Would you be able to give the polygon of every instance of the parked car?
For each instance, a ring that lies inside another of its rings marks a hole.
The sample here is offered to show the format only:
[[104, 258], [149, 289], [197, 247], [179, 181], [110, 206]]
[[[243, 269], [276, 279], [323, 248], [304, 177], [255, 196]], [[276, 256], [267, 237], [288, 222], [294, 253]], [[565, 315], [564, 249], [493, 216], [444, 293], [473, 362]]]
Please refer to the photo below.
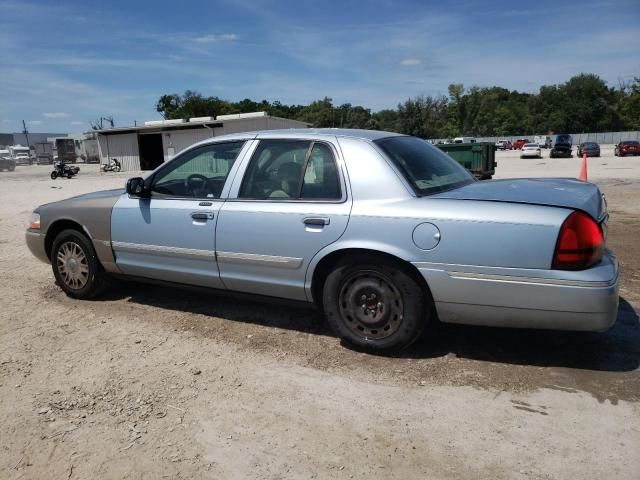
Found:
[[462, 136], [464, 137], [455, 137], [452, 143], [456, 144], [467, 143], [476, 143], [476, 141], [477, 141], [475, 137], [466, 137]]
[[600, 331], [609, 328], [616, 320], [618, 300], [618, 264], [603, 238], [608, 216], [605, 200], [596, 185], [571, 179], [517, 179], [477, 182], [462, 166], [424, 140], [388, 132], [336, 129], [306, 129], [241, 133], [211, 138], [188, 148], [144, 178], [129, 178], [125, 188], [91, 193], [36, 207], [25, 238], [31, 253], [51, 265], [57, 283], [69, 297], [83, 299], [95, 297], [104, 289], [108, 275], [179, 285], [188, 285], [316, 303], [323, 310], [336, 334], [349, 343], [372, 350], [400, 349], [410, 344], [435, 321], [481, 325]]
[[14, 171], [16, 166], [16, 163], [8, 154], [4, 155], [0, 153], [0, 170], [3, 170]]
[[584, 153], [589, 157], [600, 157], [600, 147], [598, 143], [592, 142], [586, 142], [580, 144], [577, 149], [577, 154], [580, 158]]
[[527, 139], [519, 139], [514, 142], [513, 143], [513, 149], [520, 149], [526, 144], [531, 142]]
[[563, 134], [561, 135], [557, 135], [553, 146], [550, 151], [550, 158], [567, 157], [572, 157], [572, 139], [571, 135]]
[[513, 147], [510, 141], [506, 140], [501, 140], [497, 142], [496, 143], [496, 149], [501, 150], [511, 150]]
[[540, 146], [536, 143], [528, 143], [523, 146], [521, 151], [520, 158], [532, 158], [530, 157], [538, 158], [542, 158], [541, 150]]
[[616, 145], [614, 151], [614, 155], [617, 156], [636, 155], [640, 155], [640, 142], [633, 140], [629, 141], [623, 141]]

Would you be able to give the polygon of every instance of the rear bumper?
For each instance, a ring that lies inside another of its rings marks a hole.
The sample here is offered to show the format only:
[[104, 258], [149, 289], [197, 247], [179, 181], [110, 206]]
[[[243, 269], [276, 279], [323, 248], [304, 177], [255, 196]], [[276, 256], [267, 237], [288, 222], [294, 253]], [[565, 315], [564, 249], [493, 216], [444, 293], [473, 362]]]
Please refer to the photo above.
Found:
[[572, 150], [570, 149], [558, 149], [552, 148], [550, 152], [551, 155], [560, 156], [571, 157], [572, 155]]
[[33, 255], [40, 260], [46, 263], [51, 263], [46, 253], [45, 246], [45, 235], [39, 232], [28, 229], [26, 232], [26, 242], [27, 246]]
[[619, 284], [617, 259], [608, 251], [602, 262], [588, 270], [577, 272], [566, 272], [550, 270], [531, 270], [477, 267], [447, 265], [436, 269], [434, 264], [415, 263], [417, 267], [428, 283], [435, 301], [439, 319], [443, 322], [490, 326], [585, 331], [605, 331], [613, 325], [617, 317]]

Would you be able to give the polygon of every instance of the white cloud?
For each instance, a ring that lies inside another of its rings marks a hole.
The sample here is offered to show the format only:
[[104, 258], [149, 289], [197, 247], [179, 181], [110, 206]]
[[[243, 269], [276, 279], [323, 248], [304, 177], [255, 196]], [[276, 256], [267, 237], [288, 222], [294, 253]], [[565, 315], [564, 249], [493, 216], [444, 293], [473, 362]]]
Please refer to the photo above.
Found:
[[46, 112], [41, 115], [46, 118], [67, 118], [71, 116], [71, 114], [70, 113], [62, 112]]
[[8, 119], [4, 119], [3, 118], [2, 123], [8, 123], [11, 121]]
[[210, 34], [205, 35], [193, 38], [194, 42], [202, 44], [207, 44], [216, 43], [222, 41], [234, 41], [238, 39], [238, 35], [234, 34], [222, 34], [220, 35]]
[[83, 125], [86, 123], [82, 121], [71, 121], [70, 123], [73, 125]]
[[401, 60], [400, 64], [404, 66], [413, 66], [418, 65], [422, 63], [419, 59], [411, 58], [407, 58], [402, 60]]
[[31, 120], [27, 122], [27, 123], [31, 125], [41, 125], [43, 122], [39, 120]]

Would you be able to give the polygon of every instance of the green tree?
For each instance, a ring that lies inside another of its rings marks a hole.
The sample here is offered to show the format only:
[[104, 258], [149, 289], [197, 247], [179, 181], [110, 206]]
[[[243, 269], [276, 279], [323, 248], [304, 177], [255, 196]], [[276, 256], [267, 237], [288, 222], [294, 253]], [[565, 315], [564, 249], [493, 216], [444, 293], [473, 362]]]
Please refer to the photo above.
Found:
[[318, 128], [335, 127], [336, 123], [335, 113], [331, 98], [326, 97], [322, 100], [316, 100], [309, 105], [301, 109], [297, 116], [298, 120], [309, 123]]
[[633, 83], [628, 87], [623, 88], [623, 94], [621, 99], [620, 114], [625, 129], [632, 130], [640, 130], [640, 77], [635, 77]]

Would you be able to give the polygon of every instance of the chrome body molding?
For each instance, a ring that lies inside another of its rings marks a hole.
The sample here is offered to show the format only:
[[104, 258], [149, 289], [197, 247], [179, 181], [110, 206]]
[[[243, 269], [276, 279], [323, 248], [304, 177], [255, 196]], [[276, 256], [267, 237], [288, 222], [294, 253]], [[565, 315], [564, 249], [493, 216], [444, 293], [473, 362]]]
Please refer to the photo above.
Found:
[[152, 245], [113, 241], [111, 244], [116, 256], [118, 252], [124, 252], [143, 253], [153, 255], [165, 255], [181, 257], [186, 257], [202, 259], [209, 259], [215, 262], [215, 252], [211, 250], [204, 250], [156, 245]]
[[474, 273], [455, 271], [448, 271], [447, 273], [450, 277], [460, 279], [487, 280], [500, 282], [523, 283], [532, 283], [562, 286], [597, 287], [607, 287], [612, 285], [617, 279], [609, 281], [582, 281], [536, 277], [530, 277], [507, 275], [501, 275], [478, 273]]
[[298, 269], [304, 260], [301, 258], [255, 254], [228, 252], [223, 252], [219, 251], [217, 254], [218, 263], [232, 263], [250, 265], [270, 266], [273, 267], [291, 269]]

